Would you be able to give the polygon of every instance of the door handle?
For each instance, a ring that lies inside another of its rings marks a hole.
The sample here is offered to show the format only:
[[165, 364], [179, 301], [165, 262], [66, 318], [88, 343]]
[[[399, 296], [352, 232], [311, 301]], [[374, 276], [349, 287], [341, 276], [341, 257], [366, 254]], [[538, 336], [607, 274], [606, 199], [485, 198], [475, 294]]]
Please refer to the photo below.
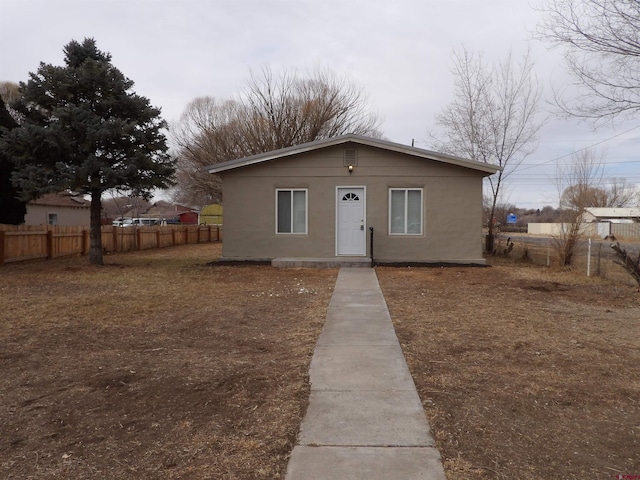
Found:
[[364, 230], [364, 222], [362, 219], [361, 222], [360, 229], [363, 230]]

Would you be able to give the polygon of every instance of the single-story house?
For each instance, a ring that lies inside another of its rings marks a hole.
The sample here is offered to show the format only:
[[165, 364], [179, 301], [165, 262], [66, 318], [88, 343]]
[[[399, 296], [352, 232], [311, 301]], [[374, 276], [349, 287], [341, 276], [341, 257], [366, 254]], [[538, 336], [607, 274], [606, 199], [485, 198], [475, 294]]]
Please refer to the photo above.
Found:
[[584, 222], [599, 222], [622, 223], [632, 223], [640, 221], [640, 208], [602, 208], [590, 207], [585, 209], [584, 218]]
[[290, 147], [205, 167], [206, 172], [222, 175], [225, 215], [222, 261], [273, 261], [280, 258], [354, 260], [371, 258], [377, 263], [437, 263], [484, 264], [481, 239], [482, 223], [482, 179], [497, 172], [499, 167], [374, 138], [349, 134]]
[[161, 200], [153, 204], [147, 211], [140, 215], [143, 217], [151, 217], [158, 218], [162, 221], [172, 224], [180, 223], [181, 224], [198, 224], [198, 211], [186, 206], [174, 204]]
[[90, 226], [90, 201], [81, 196], [66, 192], [46, 194], [35, 200], [28, 202], [26, 206], [25, 225], [50, 225], [73, 226]]

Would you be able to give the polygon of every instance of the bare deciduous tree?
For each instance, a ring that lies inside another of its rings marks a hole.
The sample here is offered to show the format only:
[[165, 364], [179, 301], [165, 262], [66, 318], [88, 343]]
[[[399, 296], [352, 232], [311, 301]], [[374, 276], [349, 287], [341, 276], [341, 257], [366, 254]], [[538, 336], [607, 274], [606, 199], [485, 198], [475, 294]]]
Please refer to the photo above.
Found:
[[636, 206], [640, 205], [640, 192], [636, 186], [629, 183], [625, 178], [613, 178], [605, 188], [606, 195], [605, 197], [605, 203], [600, 206], [614, 208]]
[[18, 83], [7, 81], [2, 81], [0, 84], [0, 95], [6, 104], [9, 104], [14, 102], [20, 98], [20, 94], [19, 89], [20, 87]]
[[591, 150], [583, 150], [571, 156], [571, 162], [566, 165], [558, 165], [556, 171], [556, 185], [559, 197], [559, 206], [562, 211], [561, 217], [562, 225], [561, 232], [552, 238], [553, 245], [558, 255], [560, 264], [564, 266], [571, 266], [577, 249], [579, 240], [584, 236], [585, 232], [584, 216], [585, 210], [593, 199], [593, 192], [601, 186], [604, 172], [602, 156]]
[[226, 160], [245, 156], [246, 139], [242, 135], [241, 125], [244, 116], [241, 105], [234, 101], [228, 100], [222, 102], [210, 97], [200, 97], [189, 103], [178, 122], [171, 127], [171, 136], [177, 160], [176, 186], [171, 190], [175, 201], [190, 205], [202, 205], [221, 202], [221, 182], [219, 177], [202, 172], [202, 167]]
[[113, 190], [108, 192], [102, 202], [102, 218], [112, 220], [126, 215], [137, 216], [147, 211], [151, 204], [151, 202], [143, 197], [138, 197], [134, 195], [126, 195], [124, 192]]
[[17, 101], [20, 97], [20, 87], [18, 83], [7, 81], [2, 81], [0, 84], [0, 97], [4, 102], [4, 106], [9, 114], [16, 122], [21, 123], [20, 115], [12, 106], [13, 103]]
[[380, 137], [379, 120], [369, 107], [366, 97], [360, 88], [326, 71], [317, 71], [309, 76], [301, 76], [292, 72], [286, 72], [277, 77], [268, 69], [263, 69], [259, 75], [251, 75], [246, 90], [237, 100], [220, 101], [209, 97], [197, 98], [188, 105], [179, 122], [172, 126], [172, 137], [178, 162], [177, 187], [174, 191], [174, 198], [188, 204], [201, 204], [221, 201], [221, 185], [218, 177], [201, 171], [203, 167], [222, 162], [320, 139], [351, 133]]
[[540, 85], [533, 73], [533, 63], [527, 53], [519, 63], [514, 62], [510, 54], [495, 67], [487, 67], [481, 54], [474, 54], [463, 48], [453, 54], [453, 73], [455, 80], [455, 99], [436, 116], [436, 123], [442, 130], [442, 136], [429, 134], [435, 149], [474, 160], [498, 165], [502, 169], [488, 180], [490, 191], [490, 213], [488, 225], [487, 251], [493, 251], [494, 226], [493, 221], [496, 207], [501, 197], [504, 182], [523, 160], [536, 149], [537, 135], [542, 123], [538, 118], [542, 93]]
[[585, 190], [580, 185], [570, 185], [563, 191], [560, 200], [560, 208], [573, 208], [577, 206], [605, 208], [617, 208], [635, 205], [637, 202], [638, 193], [635, 187], [631, 185], [624, 179], [613, 179], [608, 185], [601, 179], [600, 186], [594, 186]]
[[637, 205], [638, 199], [638, 189], [625, 179], [615, 178], [605, 182], [605, 158], [603, 153], [591, 149], [578, 152], [572, 156], [572, 162], [567, 166], [558, 166], [556, 186], [561, 186], [559, 208], [563, 210], [572, 211], [593, 207], [600, 208], [619, 208]]
[[[376, 115], [372, 114], [367, 102], [367, 97], [360, 88], [344, 79], [337, 77], [325, 70], [318, 70], [308, 77], [300, 77], [291, 72], [286, 72], [276, 78], [270, 69], [263, 69], [260, 75], [252, 75], [249, 81], [244, 103], [249, 107], [251, 123], [249, 127], [266, 127], [268, 133], [259, 129], [254, 137], [269, 138], [272, 142], [268, 150], [276, 149], [324, 138], [329, 138], [348, 133], [375, 136], [380, 136], [378, 129], [379, 121]], [[254, 122], [255, 118], [259, 118], [261, 122]]]
[[590, 119], [614, 118], [626, 114], [635, 115], [640, 109], [640, 3], [636, 0], [545, 0], [540, 8], [545, 14], [544, 20], [538, 29], [539, 37], [565, 49], [565, 56], [568, 68], [575, 81], [572, 90], [577, 96], [572, 100], [563, 99], [561, 94], [556, 95], [557, 104], [567, 114]]

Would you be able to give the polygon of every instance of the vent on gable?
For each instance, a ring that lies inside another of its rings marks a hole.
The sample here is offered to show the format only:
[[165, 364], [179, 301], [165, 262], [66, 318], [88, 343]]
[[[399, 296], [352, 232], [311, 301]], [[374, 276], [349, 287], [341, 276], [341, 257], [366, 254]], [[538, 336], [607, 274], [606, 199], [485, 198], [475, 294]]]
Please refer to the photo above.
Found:
[[358, 154], [357, 148], [345, 148], [344, 151], [344, 166], [357, 166], [357, 152]]

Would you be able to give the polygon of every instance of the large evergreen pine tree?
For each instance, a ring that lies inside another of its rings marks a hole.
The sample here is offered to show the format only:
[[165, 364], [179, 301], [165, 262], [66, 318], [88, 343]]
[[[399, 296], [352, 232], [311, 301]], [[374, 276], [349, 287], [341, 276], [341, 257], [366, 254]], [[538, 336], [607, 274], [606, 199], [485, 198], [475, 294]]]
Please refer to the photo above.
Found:
[[145, 195], [155, 188], [169, 187], [175, 169], [174, 162], [167, 153], [166, 138], [163, 131], [167, 124], [160, 118], [160, 110], [150, 106], [149, 100], [132, 92], [133, 82], [125, 77], [111, 62], [111, 55], [97, 49], [95, 39], [86, 39], [81, 43], [72, 40], [65, 48], [65, 66], [57, 66], [41, 63], [36, 73], [30, 73], [29, 82], [20, 84], [21, 98], [14, 107], [23, 116], [22, 127], [6, 132], [2, 139], [2, 148], [11, 158], [16, 166], [13, 178], [14, 183], [22, 192], [24, 198], [36, 198], [45, 193], [68, 190], [91, 196], [90, 263], [102, 264], [101, 223], [101, 195], [107, 189], [127, 189], [138, 195]]
[[[10, 158], [0, 150], [0, 224], [12, 224], [17, 225], [23, 223], [26, 212], [26, 202], [19, 198], [19, 193], [11, 181], [11, 177], [15, 167]], [[0, 126], [8, 131], [19, 126], [10, 114], [6, 108], [4, 99], [0, 96]], [[2, 135], [2, 131], [0, 128], [0, 139]]]

